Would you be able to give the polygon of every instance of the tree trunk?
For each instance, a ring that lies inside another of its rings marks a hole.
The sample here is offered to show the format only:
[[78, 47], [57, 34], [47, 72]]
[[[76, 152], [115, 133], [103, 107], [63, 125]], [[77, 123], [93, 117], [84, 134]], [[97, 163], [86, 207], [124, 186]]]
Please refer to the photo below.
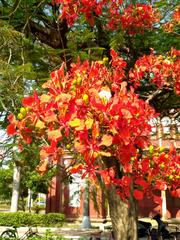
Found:
[[114, 186], [110, 186], [107, 191], [107, 195], [109, 206], [110, 215], [112, 223], [113, 232], [115, 240], [137, 240], [137, 218], [136, 211], [135, 202], [133, 198], [129, 200], [129, 204], [126, 203], [122, 201], [120, 197], [117, 195], [116, 190]]
[[17, 212], [18, 210], [18, 201], [19, 197], [20, 181], [20, 167], [15, 165], [14, 167], [13, 178], [13, 185], [12, 194], [11, 203], [10, 212]]

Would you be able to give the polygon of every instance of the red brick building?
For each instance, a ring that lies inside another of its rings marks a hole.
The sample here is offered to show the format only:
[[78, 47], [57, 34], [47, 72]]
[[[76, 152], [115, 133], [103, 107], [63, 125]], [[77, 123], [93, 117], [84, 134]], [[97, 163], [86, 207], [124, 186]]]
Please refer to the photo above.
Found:
[[[58, 176], [54, 177], [52, 182], [52, 186], [49, 190], [47, 197], [46, 212], [59, 212], [64, 213], [69, 220], [76, 220], [81, 218], [83, 214], [83, 198], [82, 189], [83, 183], [80, 177], [79, 178], [77, 174], [73, 179], [72, 183], [68, 184], [61, 183]], [[138, 207], [138, 213], [140, 217], [144, 217], [153, 216], [156, 212], [161, 212], [165, 218], [175, 218], [180, 217], [180, 199], [172, 198], [168, 192], [160, 192], [163, 198], [163, 204], [161, 205], [156, 204], [150, 199], [143, 199], [143, 201], [140, 201]], [[157, 121], [154, 123], [153, 121], [152, 136], [151, 135], [153, 144], [164, 147], [168, 149], [172, 143], [175, 145], [177, 149], [180, 149], [180, 139], [179, 137], [180, 127], [178, 122], [172, 122], [172, 119], [167, 118], [162, 120], [159, 125]], [[90, 216], [92, 220], [97, 220], [101, 221], [109, 217], [107, 202], [106, 202], [102, 192], [100, 190], [97, 194], [96, 200], [99, 206], [98, 211], [95, 209], [94, 204], [92, 200], [90, 200]], [[64, 156], [64, 161], [69, 160], [69, 156]]]

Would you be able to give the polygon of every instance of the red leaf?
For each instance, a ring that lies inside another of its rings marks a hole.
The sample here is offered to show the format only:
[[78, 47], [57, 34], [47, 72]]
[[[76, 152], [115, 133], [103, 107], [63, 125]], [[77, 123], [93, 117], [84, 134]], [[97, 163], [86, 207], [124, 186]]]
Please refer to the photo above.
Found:
[[135, 184], [142, 186], [143, 188], [147, 188], [148, 187], [148, 183], [142, 178], [137, 179], [135, 180]]
[[28, 136], [24, 135], [23, 138], [24, 141], [28, 144], [30, 144], [32, 142], [32, 138]]
[[150, 167], [149, 163], [149, 159], [143, 159], [141, 165], [142, 163], [142, 169], [144, 173], [149, 171], [149, 167]]
[[167, 188], [166, 182], [165, 182], [162, 180], [156, 180], [155, 184], [155, 188], [159, 190], [166, 190]]
[[17, 121], [14, 115], [11, 113], [8, 117], [8, 119], [10, 123], [14, 123], [14, 125]]
[[133, 194], [135, 199], [140, 200], [142, 200], [144, 195], [142, 191], [136, 189], [135, 191], [134, 189], [134, 194]]
[[180, 198], [180, 187], [179, 189], [173, 190], [172, 189], [171, 194], [173, 197]]
[[35, 90], [33, 96], [29, 96], [22, 99], [22, 103], [24, 107], [32, 107], [38, 104], [39, 104], [40, 100], [39, 101], [38, 95], [36, 91]]
[[122, 179], [122, 183], [123, 185], [128, 187], [129, 186], [130, 186], [132, 179], [131, 178], [127, 176], [123, 176]]
[[30, 97], [26, 97], [22, 99], [22, 105], [25, 107], [32, 107], [34, 104], [34, 100], [35, 100], [33, 96], [28, 96]]
[[124, 163], [123, 169], [125, 173], [131, 173], [132, 171], [132, 165], [128, 163], [126, 163], [125, 165]]
[[115, 172], [113, 168], [111, 167], [109, 170], [109, 175], [113, 180], [115, 177]]
[[162, 198], [159, 196], [153, 195], [153, 198], [154, 202], [161, 205], [162, 203]]
[[17, 127], [13, 124], [9, 124], [7, 127], [7, 134], [12, 136], [16, 134], [17, 133], [16, 128]]

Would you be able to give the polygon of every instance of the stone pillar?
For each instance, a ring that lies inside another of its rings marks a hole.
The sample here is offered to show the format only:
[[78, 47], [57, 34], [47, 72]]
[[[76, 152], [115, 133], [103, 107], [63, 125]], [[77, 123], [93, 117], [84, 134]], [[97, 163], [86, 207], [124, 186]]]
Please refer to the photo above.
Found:
[[84, 183], [84, 191], [83, 206], [83, 212], [82, 223], [81, 227], [84, 228], [91, 228], [90, 215], [89, 195], [89, 184], [88, 180], [85, 180]]

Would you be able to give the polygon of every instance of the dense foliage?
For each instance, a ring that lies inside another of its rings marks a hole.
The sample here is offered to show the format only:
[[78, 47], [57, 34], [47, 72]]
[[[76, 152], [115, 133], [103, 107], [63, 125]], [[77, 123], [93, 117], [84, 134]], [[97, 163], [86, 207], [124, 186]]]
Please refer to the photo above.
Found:
[[[144, 158], [139, 153], [139, 149], [145, 149], [149, 142], [149, 136], [151, 129], [149, 122], [152, 118], [156, 117], [155, 111], [150, 107], [148, 103], [138, 98], [134, 91], [132, 85], [128, 91], [124, 70], [126, 66], [126, 62], [121, 58], [119, 58], [116, 52], [112, 49], [111, 53], [112, 61], [110, 62], [111, 68], [105, 66], [107, 59], [102, 62], [88, 62], [73, 64], [71, 70], [66, 73], [63, 64], [59, 70], [51, 73], [51, 79], [42, 86], [48, 91], [39, 97], [37, 93], [22, 100], [23, 107], [18, 115], [19, 120], [16, 120], [14, 116], [10, 115], [9, 119], [11, 123], [7, 129], [8, 133], [13, 135], [18, 134], [22, 140], [29, 144], [39, 141], [41, 162], [46, 164], [48, 160], [53, 163], [59, 162], [66, 148], [76, 152], [83, 157], [82, 163], [73, 167], [70, 171], [75, 172], [79, 170], [84, 170], [84, 175], [95, 180], [99, 173], [108, 186], [111, 182], [117, 186], [117, 191], [123, 199], [129, 197], [130, 193], [130, 186], [133, 181], [135, 185], [134, 197], [138, 199], [142, 199], [145, 192], [149, 192], [154, 189], [164, 190], [168, 187], [179, 196], [179, 178], [178, 174], [179, 158], [173, 148], [168, 155], [160, 152]], [[134, 70], [130, 72], [136, 87], [139, 80], [136, 76], [137, 68], [139, 76], [143, 76], [143, 70], [146, 71], [146, 66], [156, 69], [153, 63], [148, 65], [148, 61], [144, 62], [140, 59]], [[163, 63], [160, 69], [154, 77], [160, 86], [164, 85], [165, 77], [161, 78], [161, 74], [168, 74], [164, 69]], [[23, 151], [23, 147], [20, 141], [19, 148]], [[119, 167], [114, 162], [111, 157], [115, 158]], [[160, 164], [165, 163], [167, 171]], [[176, 83], [176, 72], [174, 71], [175, 80]], [[170, 175], [174, 177], [169, 178]]]

